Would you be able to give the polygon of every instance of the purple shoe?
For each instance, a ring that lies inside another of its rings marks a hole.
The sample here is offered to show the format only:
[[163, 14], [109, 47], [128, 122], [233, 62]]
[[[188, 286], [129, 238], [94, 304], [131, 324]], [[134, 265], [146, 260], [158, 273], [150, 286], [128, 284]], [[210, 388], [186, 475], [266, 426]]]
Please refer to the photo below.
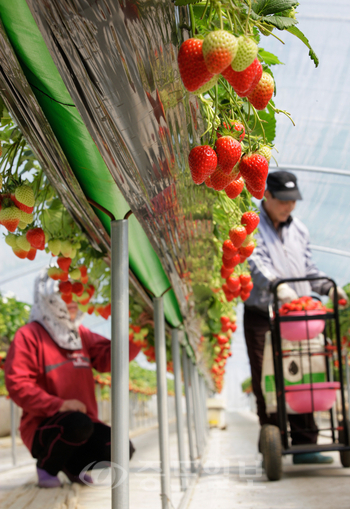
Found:
[[64, 468], [62, 470], [71, 482], [72, 483], [76, 483], [82, 485], [89, 485], [93, 484], [93, 480], [91, 476], [85, 472], [84, 476], [83, 474], [83, 479], [81, 479], [79, 475], [74, 475], [72, 474]]
[[38, 467], [37, 466], [38, 482], [38, 486], [41, 488], [52, 488], [61, 487], [62, 485], [58, 477], [50, 475], [48, 472]]

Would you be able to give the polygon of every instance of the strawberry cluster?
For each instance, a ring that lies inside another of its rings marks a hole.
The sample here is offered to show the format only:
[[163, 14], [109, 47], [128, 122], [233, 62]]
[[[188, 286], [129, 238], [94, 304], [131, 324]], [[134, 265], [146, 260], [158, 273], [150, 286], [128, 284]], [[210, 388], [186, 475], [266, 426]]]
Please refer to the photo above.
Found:
[[[212, 334], [216, 341], [213, 347], [213, 352], [214, 356], [211, 371], [216, 388], [217, 392], [221, 392], [223, 385], [223, 379], [225, 372], [225, 367], [228, 358], [232, 356], [232, 352], [230, 350], [230, 341], [231, 331], [229, 330], [229, 335], [219, 334]], [[225, 323], [225, 317], [221, 317], [222, 324], [224, 318], [224, 325]]]
[[253, 39], [245, 36], [236, 37], [228, 31], [222, 30], [217, 30], [207, 34], [204, 40], [193, 38], [188, 39], [182, 43], [178, 56], [179, 71], [184, 85], [187, 90], [197, 95], [208, 92], [218, 81], [221, 74], [224, 78], [240, 97], [247, 97], [248, 101], [258, 110], [265, 109], [274, 92], [274, 81], [271, 75], [263, 71], [262, 66], [257, 57], [258, 48]]
[[283, 316], [295, 311], [303, 311], [320, 310], [326, 312], [327, 310], [326, 308], [320, 301], [316, 300], [309, 296], [304, 296], [287, 303], [283, 304], [279, 310], [280, 315]]
[[222, 247], [223, 251], [222, 260], [223, 264], [221, 268], [221, 277], [227, 281], [222, 286], [227, 301], [229, 302], [236, 298], [240, 297], [244, 301], [248, 299], [253, 286], [250, 275], [246, 273], [239, 274], [234, 272], [236, 267], [241, 264], [251, 255], [254, 250], [255, 246], [253, 239], [253, 233], [259, 223], [259, 217], [254, 211], [248, 211], [243, 214], [241, 218], [241, 225], [233, 227], [229, 233], [230, 239], [225, 240]]
[[129, 341], [133, 342], [136, 346], [146, 348], [148, 345], [146, 338], [148, 334], [149, 330], [145, 328], [141, 328], [141, 326], [137, 325], [130, 324], [129, 327]]

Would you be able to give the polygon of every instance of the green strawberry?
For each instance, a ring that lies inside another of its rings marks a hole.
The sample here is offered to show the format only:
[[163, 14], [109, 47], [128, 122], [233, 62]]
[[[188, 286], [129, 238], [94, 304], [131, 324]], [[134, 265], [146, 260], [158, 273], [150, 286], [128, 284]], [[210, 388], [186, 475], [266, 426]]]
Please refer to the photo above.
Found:
[[17, 187], [15, 191], [15, 198], [21, 203], [27, 206], [28, 207], [33, 207], [35, 202], [35, 199], [34, 194], [32, 188], [26, 185], [22, 185], [22, 186]]
[[34, 221], [34, 217], [32, 213], [28, 213], [22, 210], [20, 211], [21, 217], [20, 222], [25, 223], [26, 225], [30, 224]]
[[272, 156], [271, 149], [266, 145], [259, 148], [256, 153], [257, 153], [263, 156], [269, 162]]
[[48, 248], [54, 256], [55, 256], [59, 255], [61, 248], [61, 241], [58, 239], [53, 239], [48, 242]]
[[28, 241], [25, 236], [18, 236], [16, 240], [16, 245], [21, 249], [28, 252], [31, 248], [31, 244]]
[[242, 72], [252, 64], [256, 57], [258, 52], [258, 47], [254, 40], [243, 36], [238, 37], [238, 45], [236, 55], [231, 64], [233, 70], [237, 72]]
[[208, 70], [213, 74], [219, 74], [231, 64], [236, 55], [237, 49], [237, 40], [235, 36], [224, 30], [218, 30], [209, 33], [204, 39], [202, 48], [204, 60]]
[[9, 234], [5, 236], [5, 240], [6, 244], [7, 244], [12, 248], [17, 246], [17, 239], [16, 235], [9, 233]]

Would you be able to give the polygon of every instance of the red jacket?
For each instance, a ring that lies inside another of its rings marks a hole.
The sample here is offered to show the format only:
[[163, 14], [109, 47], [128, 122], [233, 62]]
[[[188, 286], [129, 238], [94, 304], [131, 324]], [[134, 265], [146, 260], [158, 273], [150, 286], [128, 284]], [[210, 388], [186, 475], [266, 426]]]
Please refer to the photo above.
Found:
[[[87, 414], [94, 422], [98, 421], [98, 416], [92, 368], [100, 372], [110, 372], [110, 340], [92, 332], [83, 326], [79, 328], [82, 344], [82, 350], [67, 350], [60, 347], [53, 341], [45, 329], [38, 322], [31, 322], [18, 330], [8, 352], [5, 364], [5, 377], [7, 389], [12, 400], [23, 409], [20, 427], [21, 436], [24, 443], [30, 451], [36, 429], [44, 418], [54, 415], [60, 408], [65, 400], [76, 399], [84, 403], [87, 409]], [[135, 358], [140, 349], [130, 342], [130, 349], [129, 360]]]

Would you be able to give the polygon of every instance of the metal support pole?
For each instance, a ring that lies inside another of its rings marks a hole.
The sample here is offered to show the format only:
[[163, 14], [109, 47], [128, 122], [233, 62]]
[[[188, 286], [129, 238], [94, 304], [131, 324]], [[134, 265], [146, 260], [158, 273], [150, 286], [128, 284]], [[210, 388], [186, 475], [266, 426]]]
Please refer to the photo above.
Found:
[[203, 424], [205, 436], [207, 436], [208, 432], [209, 432], [208, 423], [207, 413], [206, 400], [207, 399], [205, 382], [203, 376], [199, 377], [200, 384], [201, 400], [202, 406], [203, 420]]
[[171, 504], [170, 497], [171, 493], [170, 488], [170, 465], [169, 442], [168, 413], [167, 388], [166, 367], [166, 353], [165, 330], [163, 303], [163, 297], [153, 299], [154, 307], [154, 328], [157, 375], [157, 400], [158, 412], [159, 434], [160, 464], [161, 470], [161, 491], [162, 509], [168, 509]]
[[187, 486], [185, 460], [184, 445], [184, 432], [182, 406], [182, 394], [181, 371], [180, 351], [179, 344], [179, 329], [172, 329], [172, 356], [174, 372], [175, 403], [176, 411], [177, 432], [179, 461], [180, 479], [181, 490], [185, 491]]
[[184, 384], [185, 390], [186, 408], [187, 428], [188, 432], [189, 452], [191, 467], [191, 472], [194, 473], [195, 471], [195, 460], [193, 438], [191, 417], [192, 413], [191, 396], [190, 390], [189, 361], [185, 348], [183, 348], [182, 353], [183, 364]]
[[123, 220], [111, 221], [111, 303], [112, 307], [111, 344], [111, 460], [115, 480], [112, 490], [112, 509], [129, 509], [129, 503], [129, 267], [128, 244], [128, 220]]
[[15, 404], [11, 399], [10, 402], [10, 410], [11, 432], [11, 444], [12, 462], [13, 466], [17, 466], [16, 442], [16, 419]]
[[195, 375], [196, 375], [196, 368], [190, 360], [189, 364], [190, 368], [190, 375], [192, 392], [192, 396], [194, 415], [194, 419], [196, 439], [197, 448], [198, 456], [201, 457], [202, 455], [202, 447], [203, 441], [201, 431], [200, 416], [199, 397], [198, 384], [198, 380]]
[[205, 425], [204, 420], [201, 389], [200, 386], [200, 377], [197, 369], [194, 365], [194, 384], [197, 396], [198, 408], [199, 423], [200, 435], [202, 443], [202, 455], [203, 453], [203, 449], [206, 443]]

